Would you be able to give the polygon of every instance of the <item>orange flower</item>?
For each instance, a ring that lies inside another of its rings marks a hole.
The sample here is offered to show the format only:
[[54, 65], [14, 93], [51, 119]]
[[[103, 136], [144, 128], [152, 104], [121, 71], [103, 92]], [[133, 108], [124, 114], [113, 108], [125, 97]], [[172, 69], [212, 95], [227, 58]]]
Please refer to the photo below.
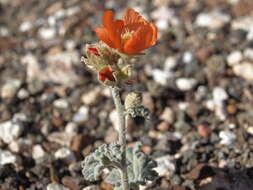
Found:
[[128, 55], [132, 55], [137, 54], [155, 44], [157, 40], [157, 27], [152, 23], [147, 21], [137, 12], [132, 9], [128, 9], [125, 14], [123, 20], [114, 20], [114, 13], [110, 10], [106, 11], [103, 15], [102, 21], [103, 27], [96, 27], [95, 30], [97, 37], [105, 43], [112, 48], [116, 49], [120, 52]]

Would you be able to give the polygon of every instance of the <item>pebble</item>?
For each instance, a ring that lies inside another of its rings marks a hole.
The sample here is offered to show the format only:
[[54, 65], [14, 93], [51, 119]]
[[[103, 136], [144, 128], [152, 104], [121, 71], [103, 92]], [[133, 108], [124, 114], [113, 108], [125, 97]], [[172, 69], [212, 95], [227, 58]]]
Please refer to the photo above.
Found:
[[183, 55], [182, 59], [184, 63], [191, 63], [192, 62], [194, 57], [192, 56], [194, 55], [190, 52], [185, 52]]
[[172, 160], [172, 157], [169, 155], [165, 155], [167, 156], [163, 156], [155, 159], [156, 163], [157, 161], [158, 166], [154, 169], [158, 174], [160, 176], [164, 176], [173, 175], [173, 174], [175, 171], [176, 170], [175, 165]]
[[168, 81], [172, 76], [173, 75], [168, 72], [158, 69], [153, 69], [152, 74], [153, 77], [155, 82], [156, 82], [161, 85], [165, 86], [168, 82]]
[[2, 86], [1, 91], [1, 97], [4, 98], [12, 98], [16, 93], [20, 87], [22, 83], [22, 81], [18, 79], [13, 79], [8, 81]]
[[28, 98], [29, 97], [29, 93], [26, 89], [22, 88], [18, 91], [17, 96], [18, 98], [22, 100]]
[[32, 23], [28, 21], [25, 21], [20, 24], [19, 29], [21, 32], [25, 32], [31, 29], [32, 27]]
[[94, 88], [88, 92], [82, 95], [81, 99], [84, 104], [89, 105], [95, 105], [98, 101], [99, 103], [101, 92], [101, 88], [97, 87], [95, 88]]
[[229, 66], [233, 66], [240, 63], [242, 61], [243, 57], [242, 53], [240, 52], [242, 51], [234, 51], [230, 53], [227, 57], [227, 61]]
[[64, 132], [53, 132], [49, 134], [47, 139], [48, 139], [49, 142], [52, 142], [60, 144], [60, 145], [69, 147], [71, 143], [72, 137], [73, 139], [73, 134], [71, 134]]
[[245, 57], [253, 61], [253, 49], [251, 48], [246, 48], [243, 52], [244, 57]]
[[65, 128], [65, 133], [70, 134], [68, 135], [73, 135], [73, 136], [77, 134], [78, 132], [78, 125], [77, 124], [73, 122], [69, 122], [69, 124], [68, 122]]
[[68, 162], [75, 162], [76, 160], [76, 158], [73, 152], [67, 148], [61, 148], [57, 150], [54, 155], [56, 159], [62, 159], [67, 161]]
[[221, 87], [215, 87], [213, 90], [213, 100], [216, 105], [223, 105], [223, 101], [225, 101], [228, 97], [228, 95], [226, 91]]
[[219, 136], [221, 139], [220, 143], [224, 145], [228, 145], [226, 146], [232, 145], [235, 140], [236, 140], [236, 136], [233, 132], [229, 131], [221, 131], [219, 134]]
[[55, 28], [51, 27], [43, 27], [39, 29], [38, 34], [42, 39], [47, 40], [53, 39], [56, 35], [56, 31]]
[[81, 190], [101, 190], [101, 188], [97, 185], [91, 185], [89, 186], [85, 187]]
[[209, 138], [212, 132], [212, 130], [210, 126], [205, 124], [201, 124], [197, 126], [197, 130], [200, 135], [205, 138]]
[[119, 129], [118, 123], [119, 121], [116, 109], [115, 109], [112, 111], [111, 112], [109, 116], [110, 120], [113, 125], [114, 129], [118, 131]]
[[179, 78], [176, 80], [176, 84], [179, 90], [180, 89], [182, 91], [187, 91], [191, 90], [196, 86], [197, 82], [197, 80], [193, 78]]
[[163, 111], [159, 118], [164, 121], [168, 122], [169, 124], [173, 124], [175, 120], [175, 115], [173, 111], [170, 107], [166, 107]]
[[9, 163], [14, 164], [15, 164], [19, 161], [18, 160], [17, 156], [16, 156], [10, 152], [9, 151], [0, 149], [0, 165], [9, 164]]
[[157, 129], [160, 131], [168, 131], [170, 127], [170, 124], [168, 122], [164, 121], [162, 122], [157, 125]]
[[47, 185], [47, 190], [70, 190], [70, 189], [60, 184], [56, 183], [51, 183]]
[[87, 121], [89, 118], [89, 108], [86, 106], [81, 106], [78, 111], [78, 112], [74, 114], [73, 119], [74, 122], [81, 123]]
[[38, 144], [36, 145], [34, 145], [32, 151], [32, 156], [34, 160], [37, 160], [42, 158], [45, 157], [46, 154], [42, 146]]
[[252, 76], [253, 70], [253, 64], [250, 62], [243, 62], [240, 64], [234, 65], [233, 68], [232, 68], [235, 74], [236, 75], [241, 77], [250, 82], [252, 82], [253, 80], [253, 74]]
[[17, 121], [9, 120], [11, 121], [5, 121], [7, 122], [0, 123], [0, 139], [1, 139], [6, 143], [8, 144], [19, 137], [23, 131], [23, 126], [21, 122]]
[[200, 27], [206, 27], [210, 29], [217, 29], [222, 28], [225, 24], [229, 22], [231, 18], [230, 17], [229, 15], [222, 13], [218, 11], [211, 11], [213, 12], [205, 13], [200, 13], [197, 17], [195, 23], [195, 24]]
[[9, 145], [9, 149], [13, 152], [21, 152], [26, 150], [30, 150], [29, 149], [31, 146], [32, 145], [32, 141], [28, 139], [25, 139], [21, 138], [15, 141], [12, 141]]
[[67, 100], [65, 99], [58, 99], [54, 101], [53, 104], [56, 108], [64, 109], [68, 108], [69, 104]]
[[173, 68], [174, 69], [176, 67], [177, 63], [177, 61], [176, 57], [168, 56], [165, 61], [164, 66], [164, 70], [168, 72], [171, 72]]

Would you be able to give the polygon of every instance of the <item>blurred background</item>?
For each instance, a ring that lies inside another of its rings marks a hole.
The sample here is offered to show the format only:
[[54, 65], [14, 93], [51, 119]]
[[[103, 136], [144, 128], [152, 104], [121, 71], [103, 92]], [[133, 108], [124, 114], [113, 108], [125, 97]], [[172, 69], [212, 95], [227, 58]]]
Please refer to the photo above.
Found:
[[135, 9], [148, 20], [156, 24], [159, 31], [159, 39], [157, 45], [146, 51], [146, 55], [135, 59], [133, 63], [136, 83], [122, 92], [123, 97], [130, 91], [142, 92], [144, 104], [152, 113], [152, 121], [147, 127], [141, 118], [133, 119], [129, 128], [129, 146], [138, 141], [143, 143], [142, 150], [157, 160], [159, 177], [155, 182], [141, 189], [184, 190], [190, 189], [213, 190], [252, 190], [253, 166], [253, 88], [253, 0], [76, 0], [0, 0], [0, 190], [80, 190], [110, 190], [114, 188], [101, 180], [94, 183], [83, 180], [81, 172], [81, 161], [103, 143], [111, 143], [117, 139], [115, 128], [115, 112], [109, 89], [98, 83], [97, 78], [80, 60], [84, 53], [84, 44], [97, 42], [93, 28], [101, 24], [101, 14], [108, 9], [113, 9], [119, 19], [128, 7]]

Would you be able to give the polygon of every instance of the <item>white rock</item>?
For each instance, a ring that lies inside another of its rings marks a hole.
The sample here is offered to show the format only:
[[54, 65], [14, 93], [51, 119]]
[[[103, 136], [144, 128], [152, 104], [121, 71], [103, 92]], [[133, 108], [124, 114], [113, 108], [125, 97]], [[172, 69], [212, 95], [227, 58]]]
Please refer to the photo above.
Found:
[[238, 64], [242, 61], [243, 57], [242, 53], [240, 52], [242, 51], [234, 51], [230, 53], [227, 57], [227, 61], [229, 66], [232, 66]]
[[245, 57], [251, 59], [249, 60], [253, 60], [253, 49], [251, 48], [246, 48], [243, 53]]
[[44, 150], [41, 145], [37, 144], [38, 145], [34, 145], [32, 151], [32, 156], [34, 160], [37, 160], [43, 158], [46, 154]]
[[17, 79], [13, 79], [8, 81], [2, 86], [1, 91], [1, 97], [4, 98], [12, 98], [16, 93], [20, 87], [22, 83], [21, 80]]
[[70, 190], [70, 189], [60, 184], [56, 183], [51, 183], [47, 185], [47, 190]]
[[69, 162], [73, 162], [76, 161], [76, 157], [75, 157], [74, 153], [67, 148], [60, 148], [62, 149], [58, 149], [55, 153], [54, 155], [56, 159], [61, 159], [65, 160]]
[[73, 135], [73, 136], [77, 134], [78, 132], [78, 125], [77, 124], [73, 122], [69, 122], [69, 124], [68, 122], [65, 128], [65, 133], [70, 134], [68, 135]]
[[79, 122], [77, 123], [87, 121], [89, 118], [89, 108], [86, 106], [81, 106], [78, 111], [78, 112], [74, 114], [73, 119], [74, 122]]
[[169, 25], [168, 21], [164, 20], [159, 20], [155, 21], [155, 24], [159, 30], [163, 31], [167, 29], [169, 26]]
[[160, 119], [165, 121], [171, 124], [174, 123], [175, 117], [175, 115], [173, 111], [170, 107], [166, 107], [163, 111], [161, 115], [160, 114]]
[[25, 32], [31, 29], [32, 27], [32, 23], [28, 21], [25, 21], [20, 24], [19, 29], [21, 32]]
[[197, 26], [202, 27], [206, 27], [210, 29], [218, 29], [222, 27], [227, 23], [230, 21], [231, 17], [227, 14], [222, 13], [218, 11], [211, 11], [213, 12], [205, 13], [200, 13], [197, 17], [195, 23]]
[[236, 75], [241, 77], [250, 82], [252, 82], [253, 80], [253, 63], [249, 62], [243, 62], [243, 63], [235, 65], [236, 66], [232, 66], [234, 67], [232, 68], [234, 72]]
[[177, 59], [175, 57], [169, 56], [168, 56], [165, 61], [164, 66], [164, 70], [170, 72], [174, 67], [175, 69], [175, 67], [177, 64]]
[[68, 108], [69, 104], [67, 100], [65, 99], [58, 99], [54, 101], [53, 104], [56, 108], [64, 109]]
[[196, 79], [192, 78], [179, 78], [176, 80], [176, 84], [179, 90], [180, 89], [182, 91], [187, 91], [191, 90], [195, 87], [197, 83]]
[[26, 89], [22, 88], [18, 91], [17, 96], [19, 99], [25, 99], [29, 97], [29, 93]]
[[160, 176], [172, 175], [175, 171], [176, 168], [170, 155], [165, 155], [167, 156], [163, 156], [155, 159], [158, 165], [154, 170], [158, 173], [159, 177]]
[[53, 39], [56, 35], [56, 31], [55, 28], [51, 27], [43, 27], [39, 29], [38, 34], [42, 39], [47, 40]]
[[249, 134], [253, 135], [253, 126], [250, 126], [246, 128], [246, 130]]
[[154, 79], [157, 83], [165, 86], [168, 82], [169, 78], [173, 77], [171, 76], [173, 75], [168, 72], [158, 69], [154, 69], [152, 72], [152, 75]]
[[54, 133], [50, 133], [47, 137], [48, 141], [51, 142], [57, 143], [63, 146], [65, 146], [69, 147], [71, 145], [72, 137], [73, 139], [73, 134], [71, 134], [64, 132], [52, 132]]
[[12, 141], [9, 145], [9, 149], [13, 152], [20, 152], [26, 150], [27, 150], [31, 147], [32, 143], [32, 141], [28, 139], [25, 139], [21, 138], [15, 141]]
[[101, 188], [97, 185], [91, 185], [89, 186], [88, 186], [82, 189], [83, 190], [101, 190]]
[[5, 150], [0, 149], [0, 165], [9, 164], [9, 163], [14, 164], [16, 164], [18, 160], [17, 156], [16, 156], [10, 152]]
[[220, 143], [224, 145], [228, 145], [226, 146], [232, 145], [235, 140], [236, 140], [236, 136], [233, 132], [229, 131], [221, 131], [219, 134], [219, 136], [221, 139]]
[[5, 121], [7, 122], [0, 123], [0, 139], [2, 139], [5, 143], [9, 144], [12, 141], [18, 138], [21, 134], [23, 130], [23, 126], [21, 122], [15, 122], [11, 120], [9, 121]]
[[226, 90], [220, 87], [215, 87], [213, 90], [213, 99], [215, 104], [218, 105], [223, 105], [223, 101], [227, 99], [228, 97], [228, 95], [226, 91], [224, 91]]
[[192, 62], [193, 58], [194, 58], [192, 53], [188, 51], [183, 54], [183, 59], [182, 59], [184, 63], [188, 63]]
[[99, 100], [99, 98], [101, 94], [101, 88], [97, 87], [93, 89], [82, 95], [81, 99], [84, 104], [88, 105], [92, 105], [96, 104]]

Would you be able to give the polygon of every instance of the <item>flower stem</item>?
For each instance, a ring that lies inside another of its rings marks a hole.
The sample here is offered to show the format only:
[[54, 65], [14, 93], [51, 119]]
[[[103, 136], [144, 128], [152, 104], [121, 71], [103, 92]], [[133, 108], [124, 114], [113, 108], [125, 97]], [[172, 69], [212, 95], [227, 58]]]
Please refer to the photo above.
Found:
[[127, 171], [126, 156], [126, 125], [124, 113], [124, 107], [121, 101], [120, 94], [120, 89], [118, 88], [111, 88], [112, 95], [113, 99], [116, 109], [118, 116], [118, 139], [119, 143], [122, 147], [123, 151], [122, 164], [123, 166], [121, 172], [121, 182], [123, 189], [124, 190], [129, 190], [128, 177]]

